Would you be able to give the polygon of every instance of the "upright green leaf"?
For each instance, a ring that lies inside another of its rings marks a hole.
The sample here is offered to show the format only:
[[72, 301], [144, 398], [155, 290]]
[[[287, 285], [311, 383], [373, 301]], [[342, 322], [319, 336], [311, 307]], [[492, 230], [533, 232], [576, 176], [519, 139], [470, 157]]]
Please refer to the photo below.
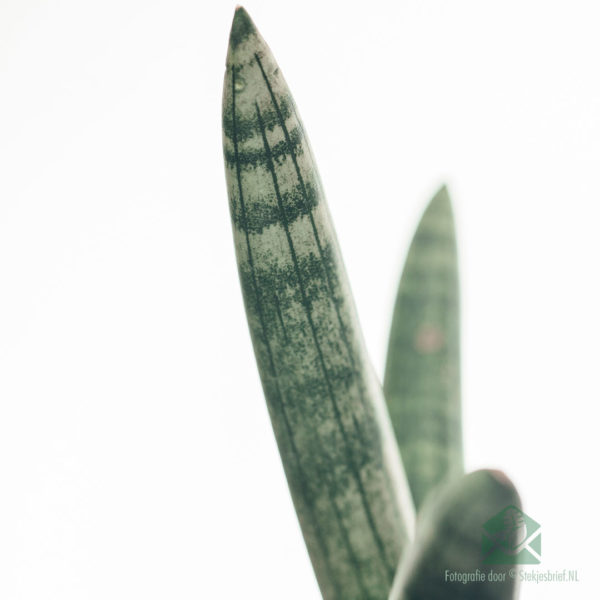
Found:
[[236, 9], [230, 37], [223, 97], [224, 155], [236, 254], [251, 336], [268, 406], [293, 501], [323, 596], [327, 599], [362, 600], [387, 598], [398, 560], [413, 528], [413, 509], [382, 393], [366, 354], [338, 247], [311, 152], [288, 88], [271, 53], [244, 9]]
[[[432, 498], [428, 499], [418, 520], [416, 540], [410, 552], [403, 561], [394, 582], [390, 600], [510, 600], [516, 597], [517, 589], [514, 564], [486, 564], [486, 552], [482, 543], [483, 525], [502, 511], [520, 509], [520, 500], [517, 492], [510, 480], [500, 471], [480, 470], [456, 479], [437, 489]], [[504, 532], [506, 541], [520, 531], [512, 527], [513, 523], [507, 523]], [[477, 578], [464, 579], [463, 574], [478, 574]], [[496, 575], [489, 578], [490, 570]]]
[[431, 201], [420, 222], [409, 250], [401, 280], [393, 316], [384, 381], [384, 392], [416, 508], [420, 507], [428, 492], [444, 479], [463, 472], [460, 396], [459, 335], [459, 302], [457, 256], [454, 224], [450, 201], [446, 188], [442, 187]]

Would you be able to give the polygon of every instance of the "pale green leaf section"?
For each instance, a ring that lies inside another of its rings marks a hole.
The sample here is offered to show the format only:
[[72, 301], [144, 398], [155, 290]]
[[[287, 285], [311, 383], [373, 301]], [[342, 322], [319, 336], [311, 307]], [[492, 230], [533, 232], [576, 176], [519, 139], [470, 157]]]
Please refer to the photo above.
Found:
[[409, 249], [400, 283], [394, 311], [389, 342], [384, 382], [384, 392], [415, 504], [418, 509], [430, 491], [443, 480], [463, 473], [460, 388], [459, 332], [459, 299], [457, 255], [453, 214], [447, 189], [443, 186], [432, 199], [422, 217]]
[[308, 551], [324, 598], [344, 600], [386, 600], [399, 559], [413, 532], [414, 511], [383, 396], [366, 354], [345, 272], [310, 148], [287, 86], [273, 57], [245, 11], [239, 8], [232, 26], [224, 86], [223, 115], [225, 164], [237, 260], [252, 341], [279, 450]]
[[[514, 564], [486, 564], [486, 555], [482, 547], [483, 525], [506, 508], [521, 507], [519, 496], [511, 481], [500, 471], [480, 470], [458, 478], [438, 488], [426, 502], [418, 520], [416, 539], [408, 555], [404, 558], [395, 580], [389, 600], [511, 600], [517, 597], [518, 586], [516, 578], [509, 575]], [[464, 582], [459, 578], [453, 578], [452, 574], [472, 573], [488, 574], [492, 569], [497, 575], [497, 580], [473, 581]]]

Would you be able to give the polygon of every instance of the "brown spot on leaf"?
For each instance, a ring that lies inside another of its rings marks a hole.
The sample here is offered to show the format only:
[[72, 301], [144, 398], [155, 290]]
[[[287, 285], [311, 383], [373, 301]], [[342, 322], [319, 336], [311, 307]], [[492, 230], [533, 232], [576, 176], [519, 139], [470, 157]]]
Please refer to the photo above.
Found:
[[417, 351], [422, 354], [431, 354], [439, 351], [443, 347], [445, 340], [443, 332], [437, 327], [426, 324], [423, 325], [417, 330], [414, 341], [414, 346]]

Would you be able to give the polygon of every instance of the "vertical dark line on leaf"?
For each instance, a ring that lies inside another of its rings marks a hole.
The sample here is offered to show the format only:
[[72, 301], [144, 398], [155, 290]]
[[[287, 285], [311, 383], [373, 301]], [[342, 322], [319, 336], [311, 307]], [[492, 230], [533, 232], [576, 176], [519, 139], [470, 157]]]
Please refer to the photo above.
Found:
[[347, 461], [358, 488], [361, 501], [369, 526], [386, 568], [391, 577], [393, 577], [393, 570], [388, 563], [383, 543], [376, 526], [366, 495], [360, 474], [355, 464], [347, 433], [343, 424], [341, 413], [337, 402], [329, 376], [311, 312], [310, 304], [305, 289], [296, 253], [291, 236], [275, 170], [270, 147], [266, 136], [266, 132], [258, 104], [256, 102], [256, 109], [267, 160], [267, 165], [271, 173], [282, 222], [285, 232], [306, 316], [316, 349], [319, 362], [321, 368], [337, 422], [343, 439]]
[[232, 64], [232, 112], [234, 153], [236, 161], [236, 173], [241, 213], [241, 222], [245, 236], [249, 263], [256, 304], [256, 309], [258, 313], [272, 377], [275, 383], [277, 403], [281, 412], [301, 481], [300, 486], [305, 504], [311, 514], [311, 519], [313, 524], [312, 529], [320, 549], [331, 584], [335, 589], [337, 597], [341, 597], [338, 582], [334, 577], [325, 543], [319, 528], [313, 525], [318, 523], [315, 517], [312, 499], [309, 495], [308, 490], [307, 478], [303, 470], [291, 427], [282, 397], [277, 373], [265, 323], [253, 259], [247, 223], [246, 211], [241, 180], [241, 170], [239, 160], [236, 117], [235, 78], [235, 68]]
[[284, 340], [287, 344], [289, 342], [289, 338], [287, 332], [287, 330], [284, 323], [279, 300], [277, 293], [275, 291], [274, 295], [274, 299], [277, 316], [283, 333]]

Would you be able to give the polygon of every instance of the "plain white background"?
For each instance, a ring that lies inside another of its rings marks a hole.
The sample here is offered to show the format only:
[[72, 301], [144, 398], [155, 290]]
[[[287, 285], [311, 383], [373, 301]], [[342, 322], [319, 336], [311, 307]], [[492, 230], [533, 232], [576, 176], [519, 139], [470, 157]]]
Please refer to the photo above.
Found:
[[[319, 596], [288, 493], [254, 363], [237, 277], [222, 164], [220, 110], [223, 70], [234, 3], [181, 0], [0, 0], [0, 598], [7, 600], [138, 598], [316, 600]], [[598, 8], [597, 1], [469, 0], [292, 2], [248, 0], [246, 7], [276, 56], [295, 97], [315, 151], [373, 361], [381, 374], [396, 285], [409, 239], [425, 203], [441, 182], [448, 182], [458, 220], [463, 296], [463, 371], [466, 462], [469, 469], [486, 466], [504, 469], [520, 488], [526, 511], [543, 526], [543, 569], [579, 569], [580, 584], [525, 584], [522, 599], [591, 598], [596, 591], [597, 485], [600, 320], [598, 310], [600, 107]]]

